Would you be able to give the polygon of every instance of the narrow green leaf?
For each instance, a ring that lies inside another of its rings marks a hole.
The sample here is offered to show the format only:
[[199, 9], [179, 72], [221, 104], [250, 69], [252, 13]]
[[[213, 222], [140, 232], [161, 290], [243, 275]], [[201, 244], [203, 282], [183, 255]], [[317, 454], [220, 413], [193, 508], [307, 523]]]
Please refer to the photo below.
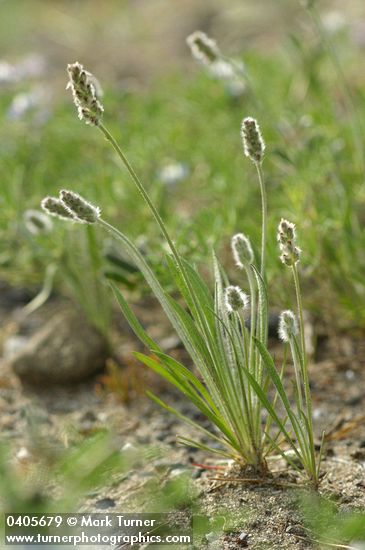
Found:
[[139, 272], [135, 265], [132, 264], [120, 256], [113, 252], [110, 251], [105, 254], [105, 259], [107, 260], [114, 265], [120, 268], [124, 271], [129, 273], [130, 274], [134, 274]]
[[[259, 351], [264, 363], [265, 367], [268, 371], [273, 382], [277, 390], [288, 416], [300, 446], [304, 446], [303, 443], [305, 440], [305, 435], [302, 428], [300, 423], [293, 412], [289, 401], [279, 375], [276, 370], [275, 365], [272, 358], [269, 353], [264, 346], [259, 340], [255, 338], [255, 343]], [[261, 394], [263, 392], [260, 387]]]
[[114, 283], [111, 282], [109, 283], [116, 298], [124, 316], [135, 334], [144, 345], [148, 348], [154, 351], [161, 351], [158, 345], [148, 335], [142, 326], [124, 298], [122, 294]]
[[214, 335], [214, 319], [212, 315], [211, 316], [211, 311], [214, 306], [213, 298], [210, 291], [198, 272], [187, 261], [183, 259], [183, 264], [190, 281], [198, 300], [199, 306], [203, 309], [205, 318], [207, 319], [209, 327], [213, 337]]
[[154, 402], [162, 407], [176, 416], [181, 420], [186, 423], [192, 426], [196, 429], [203, 433], [211, 439], [216, 441], [223, 445], [227, 446], [229, 444], [224, 438], [220, 438], [207, 430], [200, 425], [178, 411], [172, 407], [168, 405], [153, 394], [148, 391], [146, 393]]
[[[268, 434], [265, 434], [271, 443], [272, 447], [281, 455], [284, 460], [290, 464], [293, 468], [294, 469], [299, 472], [302, 473], [302, 471], [300, 467], [296, 464], [294, 460], [292, 460], [288, 454], [280, 448], [280, 447], [276, 442], [275, 440], [271, 438]], [[299, 461], [302, 463], [302, 460]]]
[[252, 265], [252, 269], [255, 275], [258, 287], [259, 292], [258, 309], [259, 314], [258, 317], [259, 330], [258, 337], [260, 341], [266, 344], [267, 340], [268, 314], [268, 304], [267, 291], [265, 283], [256, 267]]
[[179, 436], [176, 438], [183, 444], [187, 446], [194, 447], [208, 452], [211, 453], [219, 455], [229, 459], [233, 459], [235, 455], [233, 454], [235, 453], [230, 454], [222, 450], [216, 449], [214, 448], [191, 439]]
[[[286, 430], [285, 426], [270, 402], [267, 396], [262, 389], [248, 369], [244, 368], [243, 371], [246, 377], [247, 377], [255, 392], [268, 412], [279, 427], [285, 437], [285, 438], [298, 457], [301, 462], [302, 458], [293, 442], [291, 437], [287, 430]], [[268, 437], [267, 433], [265, 437]]]
[[212, 409], [213, 409], [217, 415], [219, 412], [209, 393], [206, 388], [198, 378], [187, 368], [179, 362], [172, 357], [160, 352], [156, 352], [156, 355], [163, 360], [168, 367], [173, 371], [178, 373], [186, 378], [196, 389], [204, 398]]
[[232, 446], [236, 449], [238, 445], [234, 435], [230, 429], [219, 415], [212, 411], [200, 395], [192, 389], [190, 385], [187, 385], [186, 381], [177, 375], [177, 374], [167, 370], [152, 358], [136, 352], [134, 355], [141, 361], [176, 387], [193, 402], [193, 403], [222, 433]]

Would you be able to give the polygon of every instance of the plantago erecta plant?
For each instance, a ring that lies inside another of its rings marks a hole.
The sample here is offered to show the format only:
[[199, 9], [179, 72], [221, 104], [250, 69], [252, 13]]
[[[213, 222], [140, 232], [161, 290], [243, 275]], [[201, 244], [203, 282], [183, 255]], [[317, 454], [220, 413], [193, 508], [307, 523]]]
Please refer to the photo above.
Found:
[[67, 220], [88, 225], [86, 235], [87, 264], [81, 275], [79, 269], [73, 265], [69, 255], [63, 255], [59, 263], [58, 269], [62, 270], [64, 276], [84, 310], [89, 320], [104, 336], [108, 344], [110, 344], [109, 336], [110, 318], [111, 311], [107, 289], [101, 283], [101, 277], [102, 259], [95, 233], [95, 229], [92, 225], [100, 215], [100, 211], [74, 192], [62, 190], [59, 198], [47, 197], [40, 204], [46, 213], [62, 220]]
[[23, 218], [24, 218], [25, 225], [29, 232], [34, 235], [47, 234], [52, 230], [53, 226], [51, 219], [39, 210], [30, 209], [25, 211]]
[[242, 122], [241, 131], [242, 141], [243, 139], [244, 154], [252, 161], [256, 168], [258, 176], [260, 187], [262, 207], [262, 218], [261, 267], [260, 271], [261, 277], [264, 277], [265, 271], [266, 242], [267, 234], [267, 201], [262, 169], [262, 165], [265, 149], [265, 145], [261, 135], [259, 126], [256, 120], [250, 117], [246, 117]]
[[[183, 299], [185, 307], [165, 291], [149, 264], [129, 238], [102, 218], [100, 210], [72, 191], [60, 191], [60, 199], [47, 198], [43, 202], [43, 208], [51, 213], [75, 222], [100, 225], [113, 234], [147, 281], [189, 354], [197, 374], [164, 352], [156, 342], [146, 333], [116, 286], [112, 287], [123, 313], [137, 336], [154, 355], [136, 354], [140, 361], [171, 383], [211, 421], [213, 429], [208, 430], [151, 394], [153, 400], [179, 417], [219, 445], [214, 447], [190, 438], [179, 438], [183, 443], [203, 449], [253, 468], [256, 473], [263, 474], [267, 472], [266, 454], [275, 449], [287, 457], [277, 442], [282, 433], [314, 484], [318, 478], [312, 473], [313, 457], [305, 452], [312, 449], [310, 396], [306, 368], [304, 343], [299, 347], [296, 342], [296, 322], [293, 314], [283, 313], [281, 333], [291, 345], [296, 362], [297, 387], [303, 382], [305, 396], [298, 398], [299, 410], [297, 418], [292, 410], [273, 361], [266, 349], [268, 326], [267, 302], [265, 281], [266, 217], [266, 195], [261, 168], [265, 146], [257, 123], [253, 118], [245, 118], [241, 127], [245, 153], [257, 167], [262, 197], [262, 234], [260, 270], [255, 266], [255, 259], [249, 239], [241, 233], [234, 236], [231, 243], [234, 262], [248, 280], [249, 296], [238, 286], [230, 285], [227, 276], [213, 253], [215, 288], [213, 295], [196, 269], [181, 256], [148, 193], [121, 148], [101, 120], [102, 107], [97, 101], [91, 75], [79, 63], [69, 65], [70, 86], [80, 118], [98, 128], [110, 143], [126, 168], [157, 223], [170, 251], [165, 258], [167, 268]], [[297, 260], [293, 225], [282, 225], [281, 247], [287, 264], [292, 266], [295, 278], [299, 307], [300, 294], [296, 266]], [[282, 420], [276, 408], [278, 394], [284, 404], [287, 416]], [[293, 441], [285, 426], [289, 418], [298, 443]], [[273, 401], [267, 396], [271, 380], [277, 392]], [[216, 51], [213, 45], [208, 43], [205, 53], [211, 57]], [[269, 413], [269, 420], [263, 425], [262, 414], [264, 406]], [[300, 333], [302, 329], [302, 315], [300, 310]], [[302, 412], [303, 402], [308, 409]]]
[[200, 63], [206, 67], [212, 76], [226, 82], [233, 95], [240, 95], [245, 91], [246, 85], [246, 75], [244, 75], [244, 69], [243, 64], [228, 58], [222, 54], [215, 40], [211, 38], [205, 33], [201, 31], [196, 31], [187, 37], [186, 41], [194, 58]]
[[[268, 401], [265, 395], [261, 392], [261, 388], [256, 388], [258, 395], [270, 414], [280, 427], [281, 431], [295, 456], [296, 461], [300, 463], [314, 487], [318, 487], [322, 448], [322, 443], [319, 457], [317, 461], [315, 450], [313, 429], [312, 408], [305, 341], [303, 311], [298, 269], [297, 265], [300, 259], [301, 251], [296, 244], [296, 229], [294, 224], [286, 220], [282, 219], [279, 224], [278, 231], [278, 241], [281, 254], [280, 258], [283, 263], [292, 269], [296, 294], [299, 323], [293, 311], [287, 310], [281, 313], [279, 325], [279, 335], [283, 342], [289, 344], [294, 366], [295, 376], [295, 385], [294, 389], [296, 405], [296, 410], [290, 403], [282, 382], [281, 377], [277, 374], [273, 360], [261, 341], [256, 340], [256, 344], [262, 357], [266, 369], [283, 404], [287, 417], [284, 422], [278, 417], [277, 412]], [[274, 446], [290, 464], [296, 467], [295, 461], [291, 460], [289, 453], [284, 453], [274, 442]], [[287, 421], [289, 423], [296, 440], [295, 444], [286, 426]], [[266, 434], [270, 440], [270, 434]]]
[[[305, 439], [298, 438], [298, 442], [302, 455], [302, 461], [308, 472], [315, 482], [318, 478], [320, 462], [316, 463], [314, 443], [312, 413], [312, 408], [305, 341], [305, 335], [302, 300], [298, 270], [298, 263], [300, 260], [301, 252], [300, 248], [296, 245], [296, 229], [294, 224], [286, 220], [282, 219], [279, 224], [278, 231], [278, 236], [279, 248], [282, 253], [280, 257], [283, 263], [291, 268], [293, 274], [297, 303], [297, 308], [299, 319], [299, 327], [300, 345], [297, 341], [298, 328], [295, 316], [292, 312], [284, 311], [281, 316], [280, 323], [280, 334], [283, 340], [289, 342], [293, 359], [296, 377], [296, 391], [298, 410], [298, 428], [301, 424], [303, 427], [302, 435]], [[304, 386], [304, 399], [302, 395], [302, 386]]]

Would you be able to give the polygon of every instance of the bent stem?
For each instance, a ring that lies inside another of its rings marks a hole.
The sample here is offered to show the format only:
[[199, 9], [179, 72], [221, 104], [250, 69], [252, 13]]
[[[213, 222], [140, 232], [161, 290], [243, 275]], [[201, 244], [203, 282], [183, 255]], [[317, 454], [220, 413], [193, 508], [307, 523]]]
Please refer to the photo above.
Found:
[[136, 186], [150, 210], [162, 233], [167, 242], [173, 256], [179, 269], [180, 270], [194, 306], [195, 311], [200, 321], [202, 327], [204, 324], [204, 319], [197, 300], [195, 293], [188, 277], [186, 271], [175, 246], [159, 213], [150, 198], [141, 181], [117, 142], [107, 128], [100, 122], [97, 126], [112, 146], [125, 166]]
[[173, 242], [168, 233], [164, 223], [160, 215], [151, 200], [142, 183], [120, 147], [117, 142], [107, 128], [100, 122], [97, 126], [112, 146], [122, 161], [137, 187], [139, 191], [152, 213], [159, 227], [169, 246], [172, 253], [180, 268], [183, 268], [180, 261], [179, 255]]

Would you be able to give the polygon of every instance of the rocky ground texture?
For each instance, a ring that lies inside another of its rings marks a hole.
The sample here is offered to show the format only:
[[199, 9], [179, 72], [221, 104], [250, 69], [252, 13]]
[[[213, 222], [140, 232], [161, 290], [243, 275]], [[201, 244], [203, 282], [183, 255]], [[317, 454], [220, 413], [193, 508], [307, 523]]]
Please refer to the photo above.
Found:
[[[65, 378], [73, 369], [74, 379], [66, 385], [59, 384], [64, 356], [51, 349], [48, 376], [53, 385], [47, 384], [44, 359], [41, 353], [37, 377], [23, 376], [18, 364], [37, 364], [36, 355], [31, 359], [32, 349], [38, 354], [42, 333], [52, 334], [52, 327], [65, 312], [56, 300], [25, 322], [20, 313], [22, 304], [28, 297], [16, 294], [1, 303], [3, 357], [0, 364], [0, 423], [1, 437], [10, 447], [10, 459], [23, 474], [46, 453], [53, 453], [98, 432], [110, 430], [115, 446], [123, 453], [140, 453], [141, 459], [133, 461], [129, 468], [84, 496], [78, 506], [83, 510], [104, 512], [152, 511], [158, 491], [181, 479], [187, 495], [164, 496], [184, 499], [177, 508], [185, 512], [192, 506], [212, 518], [224, 517], [225, 531], [217, 534], [213, 530], [206, 533], [206, 547], [213, 549], [265, 548], [284, 549], [312, 549], [320, 547], [302, 514], [300, 502], [308, 496], [307, 488], [294, 472], [286, 472], [279, 460], [271, 463], [272, 477], [261, 481], [247, 472], [238, 472], [234, 466], [228, 467], [204, 453], [178, 445], [176, 434], [192, 437], [192, 430], [145, 397], [144, 388], [149, 388], [184, 413], [200, 421], [205, 422], [189, 405], [131, 359], [131, 351], [139, 346], [127, 330], [118, 335], [118, 344], [114, 358], [109, 358], [107, 371], [95, 374], [100, 368], [100, 358], [97, 352], [90, 354], [98, 345], [90, 330], [76, 331], [71, 322], [64, 321], [74, 334], [83, 339], [87, 360], [80, 353], [72, 369], [69, 364], [64, 372]], [[330, 498], [341, 511], [365, 509], [365, 418], [364, 414], [365, 376], [364, 364], [365, 347], [362, 341], [353, 341], [344, 336], [332, 340], [323, 338], [310, 367], [317, 438], [325, 426], [327, 435], [320, 494]], [[166, 347], [176, 347], [176, 355], [183, 354], [176, 340], [161, 327]], [[152, 313], [146, 322], [155, 333], [158, 329]], [[55, 483], [51, 489], [56, 497], [62, 489]], [[75, 373], [77, 362], [81, 365], [78, 377]], [[89, 361], [89, 370], [84, 368]]]

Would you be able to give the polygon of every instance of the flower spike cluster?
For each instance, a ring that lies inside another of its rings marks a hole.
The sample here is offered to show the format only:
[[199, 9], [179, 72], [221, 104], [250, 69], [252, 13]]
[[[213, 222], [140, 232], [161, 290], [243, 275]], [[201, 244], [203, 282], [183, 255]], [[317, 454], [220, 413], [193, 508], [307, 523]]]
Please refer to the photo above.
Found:
[[237, 312], [247, 308], [249, 303], [249, 299], [247, 295], [242, 291], [240, 287], [236, 286], [228, 286], [225, 290], [225, 300], [227, 311], [230, 313], [234, 311]]
[[72, 191], [61, 190], [60, 193], [59, 198], [51, 197], [47, 197], [41, 201], [41, 205], [43, 209], [47, 214], [58, 217], [63, 220], [74, 221], [79, 223], [94, 224], [100, 217], [101, 212], [99, 208], [91, 204], [76, 193]]
[[301, 250], [300, 248], [296, 246], [296, 233], [295, 224], [292, 223], [282, 218], [278, 227], [278, 238], [279, 246], [281, 253], [280, 258], [283, 263], [288, 266], [293, 266], [300, 260]]
[[52, 197], [48, 196], [43, 199], [41, 203], [41, 207], [47, 214], [52, 216], [57, 217], [63, 220], [75, 221], [75, 217], [71, 210], [59, 199]]
[[242, 62], [238, 61], [233, 62], [222, 55], [216, 41], [200, 30], [194, 32], [187, 37], [186, 41], [191, 51], [193, 57], [207, 68], [212, 76], [217, 79], [225, 82], [228, 90], [234, 96], [240, 95], [244, 92], [246, 87], [243, 75], [244, 73], [244, 66]]
[[83, 66], [80, 63], [76, 62], [67, 66], [67, 70], [70, 79], [67, 85], [67, 89], [70, 88], [72, 92], [74, 103], [77, 109], [80, 120], [85, 120], [86, 124], [97, 126], [100, 123], [104, 109], [97, 97], [97, 92], [93, 75], [85, 70]]
[[253, 263], [254, 261], [254, 255], [250, 241], [244, 234], [238, 233], [232, 237], [231, 244], [232, 251], [234, 259], [238, 268], [241, 269]]
[[206, 65], [210, 65], [218, 61], [221, 56], [221, 54], [216, 42], [216, 41], [209, 37], [202, 31], [195, 31], [187, 37], [186, 41], [191, 50], [192, 54], [197, 60]]
[[260, 129], [258, 122], [253, 118], [247, 117], [243, 119], [241, 127], [241, 136], [243, 141], [244, 153], [253, 163], [257, 164], [261, 164], [264, 155], [265, 149], [265, 145]]
[[298, 325], [296, 317], [294, 313], [290, 310], [284, 310], [280, 315], [278, 333], [279, 331], [279, 336], [282, 341], [286, 343], [290, 342], [291, 339], [298, 334]]
[[100, 209], [94, 206], [76, 193], [72, 191], [64, 190], [60, 190], [60, 199], [65, 206], [71, 211], [77, 220], [82, 223], [86, 223], [91, 224], [95, 223], [100, 216]]

